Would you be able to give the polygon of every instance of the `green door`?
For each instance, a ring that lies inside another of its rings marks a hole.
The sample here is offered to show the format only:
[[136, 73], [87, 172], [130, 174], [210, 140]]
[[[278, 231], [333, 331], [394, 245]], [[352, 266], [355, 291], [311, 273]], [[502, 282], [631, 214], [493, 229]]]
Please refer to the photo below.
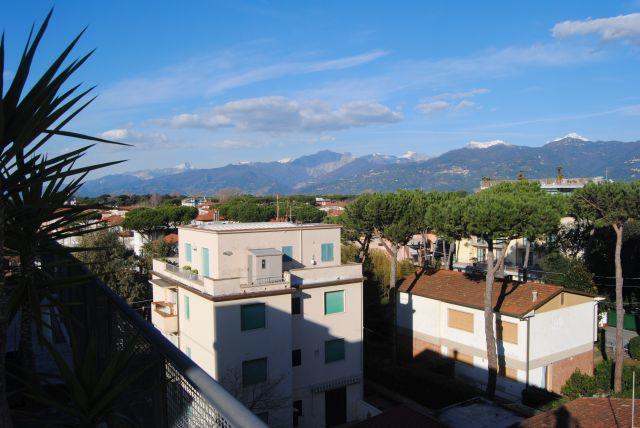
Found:
[[210, 276], [209, 267], [209, 249], [203, 247], [202, 250], [202, 275], [205, 276]]

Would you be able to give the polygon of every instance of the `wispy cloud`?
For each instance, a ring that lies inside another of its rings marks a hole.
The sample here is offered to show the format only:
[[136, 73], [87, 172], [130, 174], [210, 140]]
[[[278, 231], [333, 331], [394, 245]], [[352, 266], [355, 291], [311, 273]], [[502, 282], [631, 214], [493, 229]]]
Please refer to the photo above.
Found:
[[480, 95], [488, 93], [490, 91], [485, 88], [478, 88], [467, 91], [442, 93], [428, 97], [416, 106], [417, 110], [427, 115], [448, 110], [453, 110], [458, 111], [478, 106], [478, 103], [475, 102], [468, 99]]
[[632, 13], [634, 14], [620, 15], [615, 17], [567, 21], [557, 23], [551, 30], [554, 37], [561, 38], [597, 34], [603, 41], [626, 40], [640, 42], [640, 13]]
[[[139, 149], [144, 150], [162, 148], [176, 148], [176, 144], [169, 141], [169, 139], [164, 133], [146, 132], [142, 132], [127, 128], [115, 128], [101, 133], [98, 137], [114, 141], [128, 143], [133, 145], [132, 149]], [[118, 149], [122, 149], [122, 146], [117, 146]]]
[[213, 130], [225, 127], [232, 127], [241, 131], [286, 133], [295, 132], [319, 132], [340, 130], [376, 124], [395, 123], [402, 119], [401, 113], [379, 103], [371, 101], [353, 101], [343, 104], [337, 108], [333, 108], [328, 104], [318, 100], [299, 101], [280, 96], [271, 96], [233, 101], [201, 113], [187, 113], [156, 121], [157, 124], [178, 128], [203, 128]]
[[336, 102], [351, 98], [383, 100], [390, 96], [419, 89], [464, 84], [479, 79], [496, 79], [536, 68], [553, 67], [565, 67], [597, 60], [605, 54], [586, 46], [578, 46], [556, 41], [549, 43], [540, 43], [527, 46], [514, 46], [501, 49], [492, 49], [484, 50], [468, 56], [443, 58], [430, 60], [426, 59], [414, 59], [397, 62], [383, 72], [371, 77], [353, 78], [336, 80], [299, 92], [300, 97], [319, 98]]
[[351, 68], [374, 61], [386, 55], [385, 51], [376, 50], [355, 55], [337, 58], [302, 61], [285, 61], [264, 65], [255, 63], [269, 61], [254, 52], [220, 53], [214, 56], [195, 58], [146, 76], [124, 80], [116, 83], [104, 91], [99, 98], [100, 106], [119, 108], [150, 105], [193, 97], [198, 97], [214, 95], [236, 88], [259, 82], [288, 76], [299, 75]]

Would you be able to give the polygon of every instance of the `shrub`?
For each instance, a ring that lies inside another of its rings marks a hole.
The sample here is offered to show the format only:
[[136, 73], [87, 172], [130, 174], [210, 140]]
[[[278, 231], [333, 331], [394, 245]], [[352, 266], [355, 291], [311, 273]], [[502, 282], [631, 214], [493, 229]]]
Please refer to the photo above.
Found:
[[191, 266], [187, 265], [185, 265], [181, 268], [186, 271], [190, 271], [191, 270]]
[[630, 356], [636, 360], [640, 360], [640, 336], [636, 336], [631, 339], [628, 346]]
[[595, 377], [587, 375], [577, 370], [570, 376], [570, 377], [562, 388], [562, 393], [571, 399], [574, 399], [582, 397], [591, 397], [598, 392]]
[[612, 386], [613, 372], [613, 364], [610, 360], [606, 360], [601, 362], [595, 367], [594, 374], [596, 386], [599, 391], [606, 392], [610, 390]]
[[557, 394], [556, 394], [545, 389], [534, 386], [530, 386], [522, 390], [522, 403], [528, 406], [536, 408], [544, 407], [549, 405], [563, 398]]

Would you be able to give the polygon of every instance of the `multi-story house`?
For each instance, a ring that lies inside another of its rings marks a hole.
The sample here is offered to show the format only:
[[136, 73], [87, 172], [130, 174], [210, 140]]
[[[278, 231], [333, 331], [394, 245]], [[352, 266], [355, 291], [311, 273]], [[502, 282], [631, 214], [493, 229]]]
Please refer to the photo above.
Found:
[[219, 223], [178, 227], [180, 248], [177, 264], [153, 260], [153, 324], [194, 361], [272, 426], [330, 426], [356, 420], [358, 407], [362, 398], [362, 266], [354, 263], [342, 264], [340, 258], [340, 226], [325, 224], [271, 223]]
[[[519, 283], [498, 281], [494, 284], [493, 299], [499, 368], [497, 393], [508, 398], [519, 398], [523, 388], [528, 384], [559, 393], [568, 378], [576, 369], [588, 374], [593, 372], [593, 350], [597, 335], [597, 303], [601, 298], [553, 285], [531, 282]], [[433, 273], [419, 272], [406, 278], [399, 288], [397, 304], [397, 324], [400, 347], [412, 358], [444, 360], [453, 363], [455, 376], [483, 388], [487, 380], [487, 358], [483, 306], [485, 283], [483, 277], [472, 277], [460, 272], [440, 270]]]
[[[496, 259], [501, 253], [506, 251], [503, 274], [524, 280], [523, 268], [526, 264], [528, 270], [527, 277], [533, 279], [540, 278], [541, 274], [539, 262], [546, 253], [546, 242], [539, 239], [532, 243], [525, 237], [506, 243], [496, 243], [493, 248]], [[486, 271], [486, 264], [487, 242], [477, 237], [469, 237], [455, 242], [455, 250], [453, 262], [453, 268], [460, 271]], [[596, 184], [611, 181], [601, 177], [564, 178], [559, 170], [558, 176], [554, 178], [533, 179], [529, 180], [539, 184], [541, 189], [551, 194], [564, 195], [569, 195], [576, 190], [592, 183]], [[518, 180], [501, 180], [484, 178], [481, 183], [479, 191], [485, 190], [498, 184], [508, 182], [514, 182]], [[571, 227], [574, 221], [572, 217], [566, 217], [561, 220], [561, 227]], [[529, 248], [529, 255], [527, 263], [525, 263], [527, 245]]]

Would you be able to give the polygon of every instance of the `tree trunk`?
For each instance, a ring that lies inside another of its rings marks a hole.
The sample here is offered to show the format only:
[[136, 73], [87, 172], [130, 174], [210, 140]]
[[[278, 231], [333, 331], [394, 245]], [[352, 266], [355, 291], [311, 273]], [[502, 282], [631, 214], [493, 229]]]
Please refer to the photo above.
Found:
[[487, 261], [486, 284], [484, 298], [484, 320], [487, 352], [488, 368], [488, 377], [485, 394], [489, 398], [494, 398], [497, 378], [498, 363], [494, 325], [494, 314], [492, 300], [495, 272], [499, 265], [499, 261], [494, 261], [493, 244], [493, 240], [487, 240], [488, 245], [487, 252]]
[[454, 244], [455, 241], [450, 241], [449, 244], [449, 249], [447, 257], [447, 269], [450, 270], [451, 270], [452, 254], [453, 254]]
[[391, 242], [391, 262], [389, 288], [389, 303], [391, 304], [392, 312], [392, 348], [393, 352], [392, 359], [392, 363], [394, 367], [397, 363], [397, 325], [396, 290], [397, 260], [397, 256], [398, 244]]
[[442, 261], [441, 265], [444, 265], [446, 269], [448, 269], [447, 262], [447, 256], [446, 241], [442, 240], [443, 254]]
[[530, 250], [531, 244], [528, 238], [524, 238], [525, 246], [525, 252], [523, 264], [523, 281], [526, 282], [528, 278], [528, 267], [530, 254]]
[[422, 263], [423, 268], [426, 268], [427, 258], [427, 246], [428, 242], [425, 233], [421, 233], [423, 248], [422, 259]]
[[5, 282], [4, 259], [4, 196], [0, 194], [0, 265], [2, 268], [0, 272], [0, 426], [9, 428], [13, 427], [7, 399], [6, 374], [6, 362], [5, 360], [7, 343], [8, 317], [8, 306], [9, 294]]
[[614, 388], [614, 392], [618, 393], [622, 392], [622, 379], [624, 354], [623, 347], [623, 334], [624, 314], [622, 290], [623, 290], [623, 278], [621, 260], [621, 255], [623, 231], [623, 224], [613, 224], [616, 235], [615, 258], [615, 282], [616, 304], [616, 336], [615, 359]]

